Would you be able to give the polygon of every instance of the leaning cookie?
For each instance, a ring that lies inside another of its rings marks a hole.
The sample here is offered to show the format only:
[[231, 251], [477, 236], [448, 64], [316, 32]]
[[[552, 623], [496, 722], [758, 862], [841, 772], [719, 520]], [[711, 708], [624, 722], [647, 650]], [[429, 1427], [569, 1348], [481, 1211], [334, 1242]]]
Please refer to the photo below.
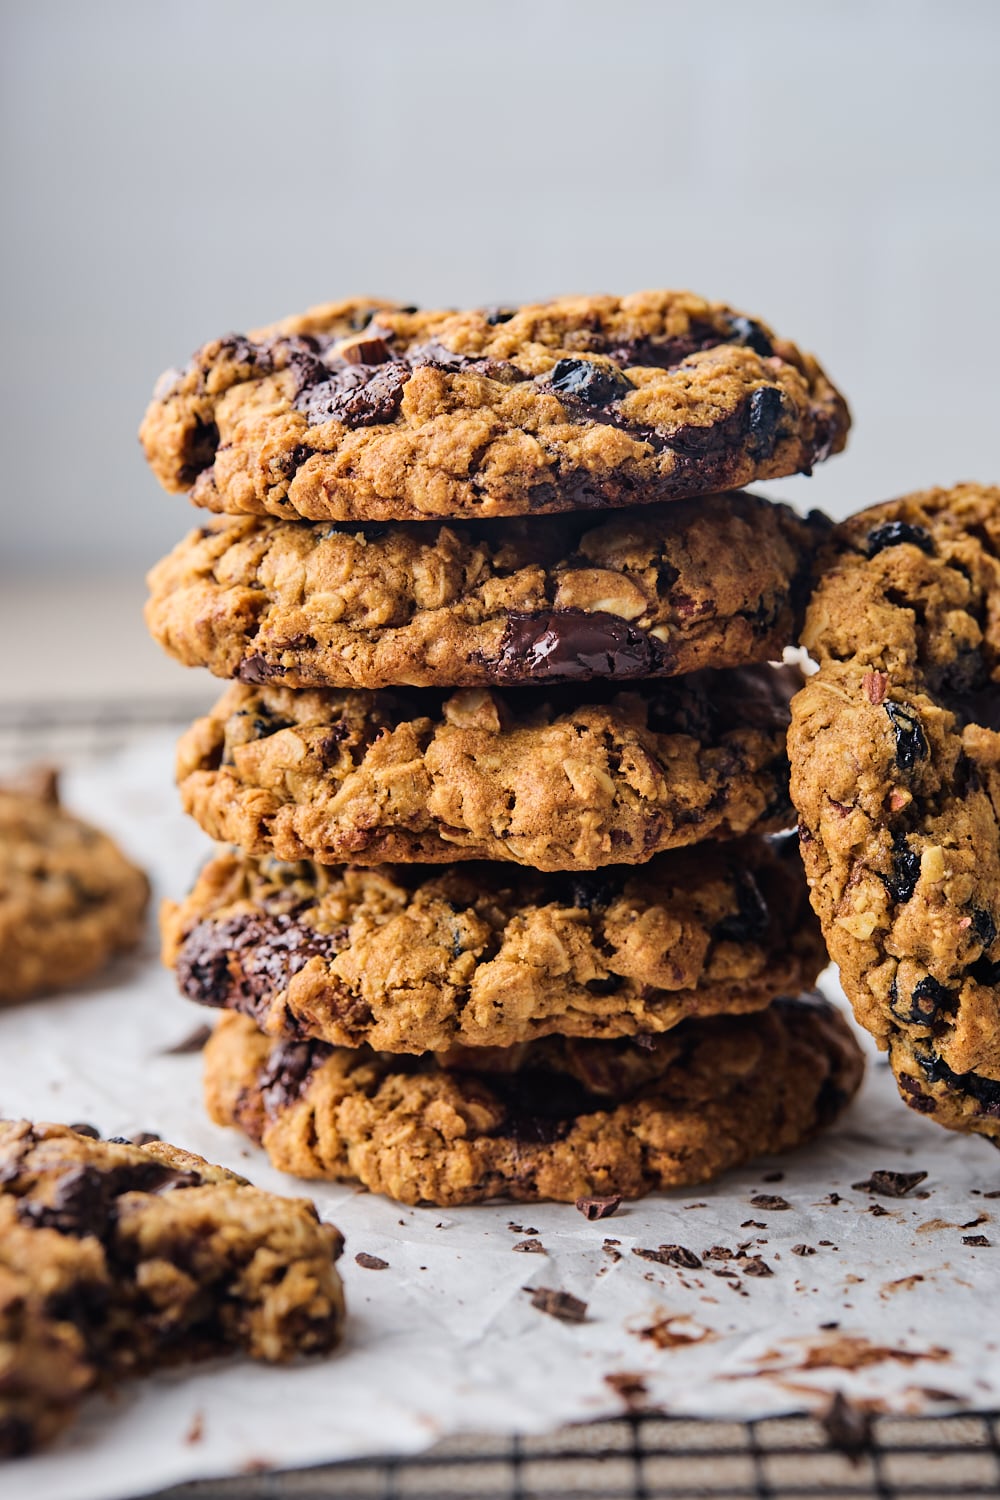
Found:
[[277, 681], [293, 687], [466, 686], [662, 676], [778, 658], [797, 634], [812, 556], [830, 524], [817, 514], [804, 521], [788, 508], [745, 493], [624, 511], [599, 524], [592, 515], [469, 523], [463, 526], [323, 527], [269, 520], [218, 520], [193, 533], [150, 572], [146, 620], [155, 639], [182, 662], [253, 683]]
[[98, 970], [111, 956], [134, 945], [141, 935], [149, 893], [148, 880], [108, 836], [60, 807], [55, 775], [49, 773], [0, 786], [0, 1005], [75, 984]]
[[1000, 734], [1000, 489], [969, 485], [929, 491], [863, 512], [838, 528], [807, 616], [803, 642], [821, 667], [793, 701], [789, 748], [802, 848], [814, 904], [856, 1015], [890, 1054], [905, 1102], [943, 1124], [1000, 1138]]
[[343, 1292], [335, 1266], [343, 1241], [334, 1227], [320, 1223], [312, 1203], [258, 1191], [239, 1176], [158, 1141], [137, 1148], [125, 1141], [100, 1141], [61, 1125], [0, 1122], [0, 1457], [28, 1452], [71, 1421], [81, 1397], [90, 1389], [167, 1364], [239, 1350], [266, 1361], [287, 1361], [300, 1354], [327, 1351], [339, 1340], [344, 1314]]
[[233, 335], [205, 344], [185, 370], [164, 375], [140, 430], [146, 454], [159, 480], [172, 491], [191, 489], [194, 503], [219, 511], [323, 520], [371, 521], [529, 514], [622, 506], [701, 494], [805, 470], [844, 446], [850, 418], [844, 401], [814, 359], [747, 316], [686, 293], [655, 291], [627, 297], [578, 297], [508, 309], [424, 312], [364, 300], [329, 304], [246, 337]]
[[569, 1201], [591, 1193], [637, 1197], [649, 1191], [701, 1183], [759, 1155], [791, 1149], [832, 1121], [856, 1092], [863, 1072], [863, 1058], [844, 1018], [818, 999], [780, 1000], [756, 1015], [690, 1021], [657, 1038], [635, 1041], [576, 1041], [556, 1036], [508, 1050], [457, 1050], [442, 1057], [409, 1058], [311, 1043], [276, 1043], [262, 1035], [246, 1016], [224, 1015], [205, 1051], [206, 1100], [213, 1120], [238, 1126], [265, 1148], [276, 1167], [302, 1177], [352, 1180], [404, 1202], [452, 1205], [499, 1197]]
[[659, 856], [641, 870], [617, 865], [593, 875], [538, 875], [503, 865], [328, 867], [222, 854], [205, 867], [186, 902], [163, 911], [164, 961], [175, 968], [180, 989], [190, 1000], [243, 1012], [272, 1036], [397, 1052], [442, 1051], [454, 1045], [503, 1047], [549, 1034], [607, 1037], [661, 1032], [692, 1016], [759, 1010], [777, 996], [811, 987], [827, 960], [808, 897], [794, 836], [772, 842], [750, 839]]
[[236, 685], [182, 738], [178, 751], [178, 779], [184, 807], [214, 839], [237, 844], [247, 853], [336, 864], [469, 859], [513, 860], [542, 870], [591, 869], [609, 863], [643, 863], [660, 851], [714, 838], [789, 828], [785, 742], [789, 696], [800, 678], [792, 671], [762, 666], [648, 684], [642, 693], [618, 692], [593, 683], [584, 699], [573, 689], [468, 689], [446, 697], [439, 692], [345, 692]]

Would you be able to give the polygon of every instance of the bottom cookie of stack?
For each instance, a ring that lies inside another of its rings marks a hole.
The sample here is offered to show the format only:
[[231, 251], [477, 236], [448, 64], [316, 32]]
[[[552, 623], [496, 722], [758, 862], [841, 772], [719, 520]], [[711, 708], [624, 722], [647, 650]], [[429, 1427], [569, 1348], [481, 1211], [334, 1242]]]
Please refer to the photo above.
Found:
[[265, 1149], [276, 1167], [301, 1177], [354, 1181], [406, 1203], [451, 1206], [494, 1198], [569, 1201], [588, 1195], [638, 1196], [649, 1191], [701, 1183], [753, 1158], [793, 1148], [832, 1122], [859, 1089], [864, 1059], [844, 1017], [820, 997], [780, 999], [759, 1013], [688, 1020], [657, 1038], [590, 1040], [550, 1037], [509, 1048], [456, 1048], [445, 1054], [401, 1055], [268, 1038], [245, 1015], [224, 1014], [205, 1051], [206, 1104], [219, 1124], [236, 1125]]

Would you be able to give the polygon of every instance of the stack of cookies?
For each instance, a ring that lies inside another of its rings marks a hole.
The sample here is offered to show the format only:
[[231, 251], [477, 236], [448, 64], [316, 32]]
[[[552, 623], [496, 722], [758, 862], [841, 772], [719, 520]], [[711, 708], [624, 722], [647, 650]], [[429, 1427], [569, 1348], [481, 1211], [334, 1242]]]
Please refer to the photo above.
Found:
[[147, 618], [153, 634], [176, 658], [237, 680], [179, 745], [183, 806], [224, 846], [164, 922], [165, 953], [186, 996], [225, 1011], [206, 1050], [207, 1104], [214, 1120], [241, 1126], [284, 1169], [305, 1177], [355, 1180], [404, 1201], [455, 1204], [490, 1197], [600, 1199], [704, 1180], [757, 1154], [790, 1148], [833, 1118], [859, 1085], [861, 1057], [840, 1015], [807, 992], [827, 959], [796, 848], [781, 834], [793, 824], [785, 743], [795, 672], [770, 665], [797, 636], [811, 559], [828, 526], [734, 487], [807, 469], [846, 441], [845, 403], [814, 361], [752, 319], [686, 294], [652, 293], [455, 313], [355, 301], [320, 308], [252, 335], [217, 339], [164, 379], [141, 429], [147, 456], [163, 484], [217, 513], [153, 570]]

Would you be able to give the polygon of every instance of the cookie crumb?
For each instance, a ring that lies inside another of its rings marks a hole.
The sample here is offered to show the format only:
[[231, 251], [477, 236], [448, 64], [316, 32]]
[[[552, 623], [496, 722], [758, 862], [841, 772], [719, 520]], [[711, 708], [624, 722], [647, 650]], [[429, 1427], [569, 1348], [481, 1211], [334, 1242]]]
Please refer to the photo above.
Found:
[[377, 1256], [362, 1251], [355, 1254], [355, 1262], [364, 1269], [378, 1270], [389, 1269], [389, 1262]]

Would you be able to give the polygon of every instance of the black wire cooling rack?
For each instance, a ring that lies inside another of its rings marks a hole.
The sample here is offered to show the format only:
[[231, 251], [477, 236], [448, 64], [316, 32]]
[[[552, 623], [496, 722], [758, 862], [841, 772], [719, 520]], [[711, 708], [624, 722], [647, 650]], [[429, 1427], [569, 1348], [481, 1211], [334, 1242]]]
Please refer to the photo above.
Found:
[[[468, 1435], [453, 1438], [416, 1457], [354, 1461], [291, 1472], [252, 1468], [234, 1478], [190, 1483], [164, 1491], [149, 1500], [475, 1500], [693, 1500], [697, 1497], [727, 1497], [736, 1500], [802, 1500], [808, 1497], [877, 1497], [882, 1500], [1000, 1497], [1000, 1412], [934, 1418], [860, 1417], [847, 1448], [839, 1444], [834, 1423], [803, 1415], [752, 1422], [697, 1421], [649, 1413], [561, 1429], [541, 1437]], [[0, 704], [0, 775], [38, 761], [66, 765], [116, 752], [150, 729], [183, 727], [207, 705], [204, 697], [167, 700], [48, 702], [34, 705]]]

